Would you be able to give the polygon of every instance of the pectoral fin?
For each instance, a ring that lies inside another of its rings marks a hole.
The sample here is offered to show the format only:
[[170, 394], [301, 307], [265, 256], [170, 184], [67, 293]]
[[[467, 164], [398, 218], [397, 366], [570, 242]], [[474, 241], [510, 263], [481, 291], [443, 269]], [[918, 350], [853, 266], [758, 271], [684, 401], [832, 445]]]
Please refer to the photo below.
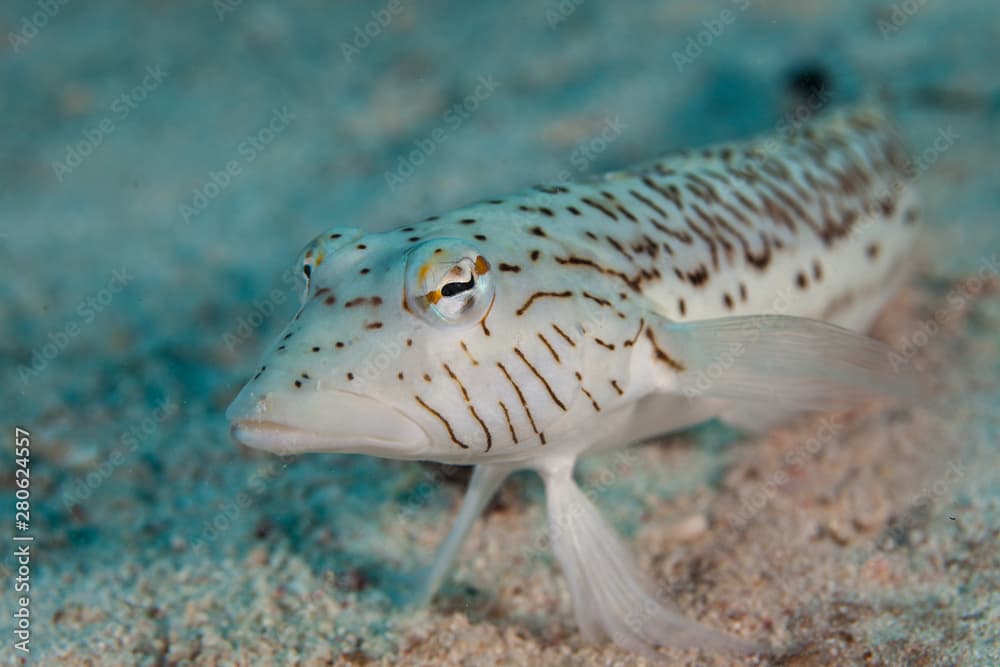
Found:
[[659, 319], [652, 323], [649, 338], [653, 345], [654, 359], [669, 359], [665, 369], [675, 387], [685, 396], [772, 404], [786, 414], [806, 410], [844, 409], [878, 396], [889, 396], [909, 402], [918, 401], [924, 393], [924, 381], [910, 365], [900, 362], [900, 355], [880, 341], [822, 321], [781, 315], [733, 316], [732, 317], [680, 323]]

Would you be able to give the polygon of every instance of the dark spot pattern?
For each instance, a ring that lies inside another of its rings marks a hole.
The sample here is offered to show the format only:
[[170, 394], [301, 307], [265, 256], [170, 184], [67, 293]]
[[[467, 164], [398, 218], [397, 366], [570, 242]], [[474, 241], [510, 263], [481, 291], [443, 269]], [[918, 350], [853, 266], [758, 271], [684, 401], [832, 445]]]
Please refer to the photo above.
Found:
[[[688, 360], [679, 357], [649, 320], [648, 304], [663, 304], [661, 314], [669, 318], [714, 317], [746, 311], [752, 289], [755, 303], [766, 303], [769, 296], [760, 292], [769, 273], [780, 271], [776, 282], [808, 291], [811, 304], [824, 298], [823, 290], [844, 284], [841, 256], [858, 259], [859, 250], [847, 242], [861, 226], [869, 238], [862, 247], [874, 275], [882, 275], [893, 262], [875, 260], [896, 255], [882, 229], [916, 222], [920, 216], [904, 188], [890, 187], [905, 182], [906, 155], [885, 125], [863, 113], [795, 128], [765, 144], [736, 144], [676, 153], [639, 167], [570, 185], [541, 185], [519, 198], [489, 200], [430, 225], [407, 226], [398, 230], [409, 243], [453, 235], [483, 243], [481, 253], [502, 276], [498, 276], [494, 341], [485, 317], [457, 337], [444, 336], [455, 353], [442, 366], [422, 368], [424, 352], [434, 353], [435, 336], [419, 339], [421, 349], [414, 355], [415, 340], [407, 337], [395, 378], [440, 426], [458, 447], [489, 451], [501, 441], [524, 446], [532, 433], [543, 446], [553, 414], [578, 408], [598, 413], [627, 400], [628, 375], [620, 374], [630, 356], [638, 353], [669, 373], [685, 373]], [[350, 296], [335, 283], [340, 302], [328, 286], [314, 290], [311, 300], [330, 306], [339, 303], [353, 312], [333, 311], [330, 316], [354, 323], [340, 341], [292, 345], [293, 351], [332, 352], [351, 344], [364, 353], [370, 340], [397, 333], [398, 318], [416, 316], [398, 292], [378, 292], [369, 278]], [[517, 241], [531, 246], [508, 245], [508, 212], [516, 211]], [[581, 359], [609, 359], [603, 368], [578, 368]], [[373, 259], [354, 256], [370, 266], [355, 268], [362, 277], [373, 273]], [[510, 337], [506, 353], [496, 358], [490, 350]], [[447, 405], [440, 398], [452, 386], [457, 398]], [[302, 269], [309, 279], [318, 275], [312, 262]], [[503, 387], [503, 394], [489, 393], [491, 381]], [[361, 242], [345, 251], [369, 249]], [[308, 372], [293, 380], [300, 388]]]

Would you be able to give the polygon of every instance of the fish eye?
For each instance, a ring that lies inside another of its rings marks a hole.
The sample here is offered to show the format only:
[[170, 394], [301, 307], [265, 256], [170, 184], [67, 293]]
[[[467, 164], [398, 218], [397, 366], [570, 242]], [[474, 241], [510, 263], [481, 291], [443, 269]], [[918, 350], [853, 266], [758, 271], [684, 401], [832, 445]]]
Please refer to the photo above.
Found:
[[476, 325], [488, 312], [494, 297], [494, 284], [490, 265], [477, 248], [466, 242], [458, 239], [430, 239], [411, 249], [407, 255], [405, 281], [405, 302], [409, 310], [434, 326], [464, 327]]
[[332, 228], [316, 236], [300, 253], [296, 263], [302, 285], [300, 301], [304, 304], [307, 299], [314, 274], [327, 258], [338, 250], [364, 236], [361, 228], [341, 226]]

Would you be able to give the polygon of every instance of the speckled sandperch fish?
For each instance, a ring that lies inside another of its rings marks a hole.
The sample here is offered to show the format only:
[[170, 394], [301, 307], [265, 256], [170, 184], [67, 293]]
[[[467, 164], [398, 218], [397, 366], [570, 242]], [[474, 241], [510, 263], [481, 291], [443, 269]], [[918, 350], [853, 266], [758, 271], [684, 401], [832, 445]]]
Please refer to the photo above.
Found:
[[620, 540], [573, 478], [574, 461], [583, 454], [633, 443], [713, 418], [754, 431], [801, 411], [844, 407], [876, 395], [906, 395], [913, 379], [890, 365], [890, 348], [861, 334], [906, 275], [918, 212], [905, 150], [880, 113], [859, 106], [815, 120], [791, 134], [679, 153], [580, 182], [540, 186], [380, 234], [339, 226], [313, 239], [299, 258], [305, 282], [301, 308], [228, 410], [234, 438], [252, 447], [280, 453], [337, 452], [476, 465], [455, 525], [435, 558], [420, 599], [429, 601], [450, 567], [469, 528], [503, 480], [515, 469], [535, 469], [545, 483], [553, 551], [566, 577], [579, 626], [588, 639], [610, 638], [624, 647], [647, 652], [660, 645], [754, 650], [758, 646], [705, 627], [662, 604]]

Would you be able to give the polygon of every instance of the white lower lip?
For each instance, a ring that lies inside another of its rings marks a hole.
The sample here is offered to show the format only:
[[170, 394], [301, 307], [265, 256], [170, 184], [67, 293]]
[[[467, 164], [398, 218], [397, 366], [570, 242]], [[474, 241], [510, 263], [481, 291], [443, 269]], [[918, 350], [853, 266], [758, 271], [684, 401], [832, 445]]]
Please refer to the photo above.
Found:
[[404, 443], [382, 439], [368, 435], [354, 435], [340, 434], [334, 436], [297, 428], [269, 421], [245, 420], [233, 422], [230, 428], [231, 436], [237, 441], [249, 447], [281, 455], [324, 452], [365, 454], [390, 458], [417, 458], [422, 452], [423, 442]]
[[230, 430], [232, 437], [239, 442], [249, 447], [281, 454], [291, 454], [309, 451], [314, 451], [327, 441], [322, 435], [273, 422], [263, 421], [239, 421], [233, 423]]
[[227, 410], [232, 436], [238, 441], [250, 447], [281, 454], [316, 452], [359, 453], [397, 458], [410, 458], [413, 452], [423, 450], [428, 444], [427, 434], [417, 423], [378, 399], [341, 391], [312, 391], [290, 392], [261, 390], [251, 383], [243, 389]]

